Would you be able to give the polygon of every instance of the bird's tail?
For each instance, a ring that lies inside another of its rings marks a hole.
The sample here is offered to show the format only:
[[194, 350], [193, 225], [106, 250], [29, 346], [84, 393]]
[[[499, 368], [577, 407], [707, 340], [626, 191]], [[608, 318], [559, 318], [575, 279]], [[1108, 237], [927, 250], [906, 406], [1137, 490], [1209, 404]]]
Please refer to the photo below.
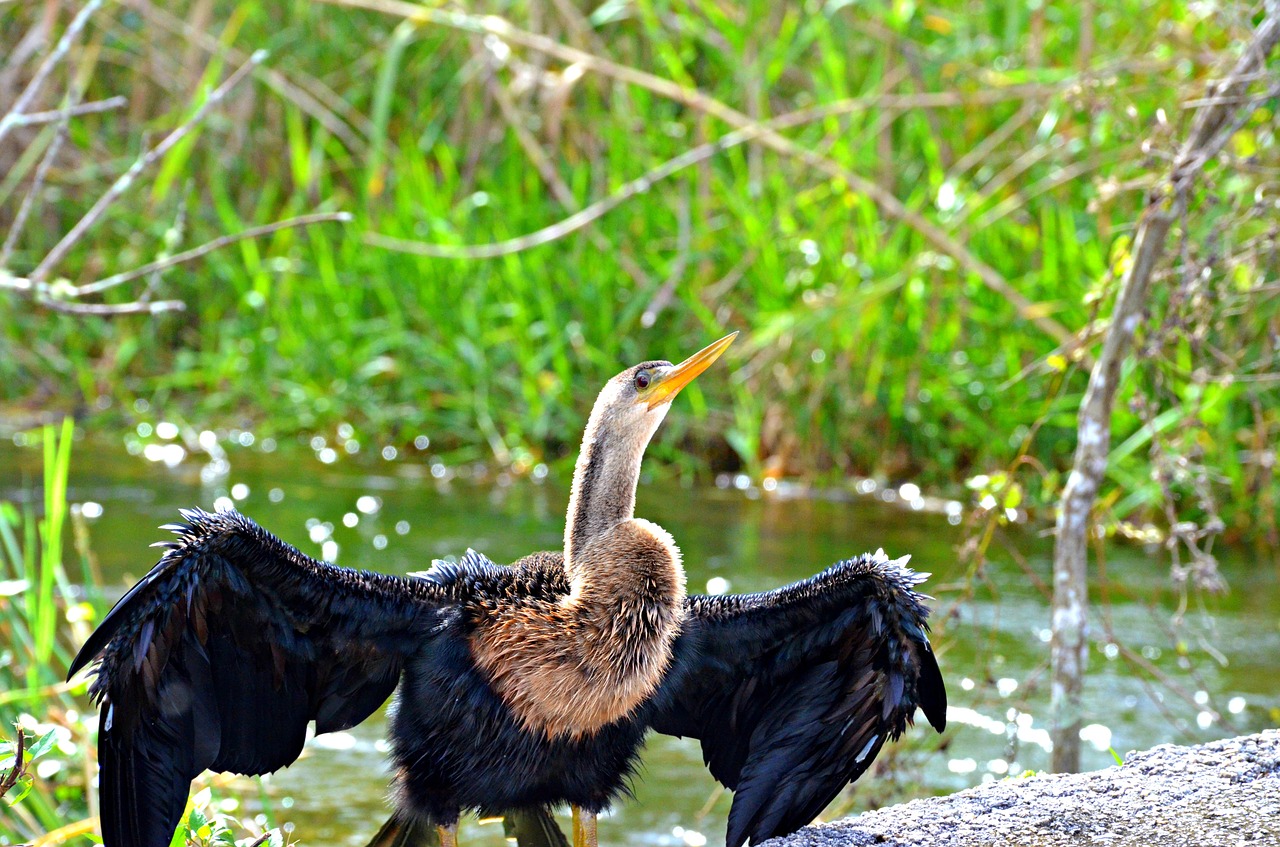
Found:
[[440, 847], [439, 829], [434, 825], [415, 817], [407, 820], [397, 815], [393, 815], [383, 825], [368, 844], [367, 847]]
[[[508, 812], [504, 819], [504, 829], [507, 837], [514, 837], [519, 847], [569, 847], [568, 840], [546, 807], [531, 807]], [[366, 847], [440, 847], [439, 829], [435, 826], [416, 817], [404, 818], [394, 814], [383, 825], [371, 840]]]

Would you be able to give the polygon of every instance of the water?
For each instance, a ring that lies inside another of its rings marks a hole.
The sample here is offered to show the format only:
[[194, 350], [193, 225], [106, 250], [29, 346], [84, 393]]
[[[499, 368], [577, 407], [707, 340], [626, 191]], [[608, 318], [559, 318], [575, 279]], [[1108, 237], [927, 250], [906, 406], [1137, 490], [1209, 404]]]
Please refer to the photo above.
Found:
[[[1049, 583], [1050, 542], [1014, 528], [983, 570], [969, 579], [955, 552], [962, 532], [941, 514], [915, 511], [868, 497], [797, 497], [728, 488], [691, 489], [644, 481], [636, 512], [670, 530], [684, 552], [691, 592], [705, 591], [710, 581], [735, 592], [763, 590], [810, 575], [835, 560], [882, 546], [891, 556], [911, 552], [913, 567], [934, 572], [925, 588], [938, 597], [935, 641], [953, 705], [944, 750], [924, 721], [908, 734], [888, 774], [873, 770], [836, 809], [858, 809], [923, 793], [942, 793], [1048, 765], [1045, 737], [1048, 697], [1047, 603], [1039, 587]], [[76, 445], [70, 498], [102, 507], [91, 523], [92, 543], [105, 581], [115, 595], [147, 571], [156, 556], [146, 545], [164, 536], [153, 527], [176, 520], [176, 508], [195, 505], [211, 508], [220, 496], [308, 554], [336, 556], [338, 564], [404, 574], [472, 547], [501, 562], [560, 545], [569, 482], [552, 474], [540, 482], [476, 476], [456, 467], [439, 480], [419, 453], [391, 462], [362, 458], [319, 461], [308, 451], [266, 453], [235, 447], [213, 466], [189, 457], [168, 468], [157, 451], [152, 462], [109, 443]], [[1091, 650], [1085, 764], [1093, 769], [1113, 765], [1112, 752], [1234, 734], [1212, 715], [1220, 712], [1236, 731], [1253, 731], [1280, 720], [1280, 701], [1274, 657], [1280, 653], [1280, 592], [1274, 568], [1254, 568], [1244, 555], [1224, 555], [1223, 568], [1233, 593], [1193, 603], [1177, 628], [1170, 621], [1177, 602], [1161, 563], [1139, 549], [1109, 548], [1109, 617], [1120, 641], [1173, 683], [1177, 693], [1099, 643]], [[277, 815], [296, 823], [296, 835], [309, 844], [362, 845], [388, 814], [382, 713], [350, 732], [313, 739], [302, 762], [267, 779], [263, 789]], [[730, 797], [707, 774], [696, 743], [653, 735], [646, 749], [634, 797], [601, 822], [601, 843], [696, 846], [722, 842]], [[19, 499], [39, 474], [39, 452], [0, 447], [0, 499]], [[500, 845], [501, 826], [470, 821], [463, 824], [463, 844]], [[246, 781], [246, 811], [258, 810], [257, 791]]]

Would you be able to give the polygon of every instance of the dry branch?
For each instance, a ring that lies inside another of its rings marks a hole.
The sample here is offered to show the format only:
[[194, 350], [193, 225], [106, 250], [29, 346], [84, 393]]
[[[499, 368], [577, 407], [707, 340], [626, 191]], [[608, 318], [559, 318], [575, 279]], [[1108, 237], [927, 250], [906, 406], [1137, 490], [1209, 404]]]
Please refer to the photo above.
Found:
[[39, 285], [102, 216], [133, 184], [142, 172], [161, 158], [203, 121], [211, 109], [225, 98], [267, 55], [266, 51], [257, 51], [223, 83], [213, 91], [195, 113], [155, 146], [149, 149], [123, 174], [113, 184], [94, 205], [63, 237], [40, 262], [30, 276], [32, 283]]
[[101, 6], [103, 0], [90, 0], [74, 17], [52, 51], [47, 55], [22, 93], [0, 121], [0, 141], [2, 141], [11, 129], [18, 125], [26, 109], [38, 94], [51, 72], [61, 61], [94, 12]]
[[22, 727], [17, 727], [14, 745], [14, 763], [8, 773], [0, 777], [0, 798], [4, 797], [18, 782], [26, 772], [25, 749], [25, 735]]
[[1280, 0], [1267, 0], [1265, 16], [1229, 76], [1210, 84], [1205, 103], [1166, 177], [1153, 189], [1137, 226], [1131, 267], [1123, 278], [1098, 359], [1094, 365], [1080, 409], [1074, 465], [1063, 491], [1056, 529], [1052, 615], [1052, 770], [1059, 772], [1079, 770], [1083, 676], [1087, 655], [1087, 555], [1091, 512], [1107, 466], [1114, 399], [1124, 359], [1148, 301], [1148, 290], [1174, 221], [1184, 214], [1196, 177], [1255, 109], [1260, 98], [1246, 96], [1250, 83], [1257, 80], [1280, 36]]

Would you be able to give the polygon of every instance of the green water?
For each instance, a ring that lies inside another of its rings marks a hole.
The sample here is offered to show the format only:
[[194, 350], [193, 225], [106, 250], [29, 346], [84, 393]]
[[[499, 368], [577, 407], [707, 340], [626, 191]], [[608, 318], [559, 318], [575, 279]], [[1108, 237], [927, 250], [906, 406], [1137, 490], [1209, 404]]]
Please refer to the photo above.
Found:
[[[1048, 767], [1043, 735], [1047, 714], [1047, 604], [1037, 584], [1048, 584], [1050, 543], [1029, 531], [1010, 528], [987, 566], [970, 580], [957, 557], [962, 530], [940, 512], [917, 511], [870, 496], [806, 496], [733, 487], [683, 488], [645, 480], [638, 495], [637, 513], [671, 530], [684, 552], [691, 592], [705, 591], [709, 581], [727, 581], [729, 591], [759, 591], [801, 578], [843, 557], [882, 546], [891, 555], [911, 553], [914, 567], [934, 573], [925, 588], [939, 598], [935, 641], [953, 705], [944, 750], [924, 723], [910, 732], [889, 769], [875, 768], [839, 806], [857, 809], [919, 794], [948, 792], [1009, 773]], [[164, 536], [154, 527], [176, 520], [176, 509], [234, 496], [236, 507], [311, 555], [333, 554], [341, 565], [404, 573], [472, 547], [502, 562], [560, 544], [568, 485], [566, 478], [513, 479], [432, 463], [425, 452], [402, 450], [395, 461], [333, 453], [301, 447], [267, 453], [255, 448], [228, 447], [220, 463], [192, 454], [172, 467], [102, 442], [76, 445], [70, 498], [102, 507], [91, 523], [92, 543], [111, 597], [146, 572], [156, 556], [146, 545]], [[1177, 600], [1161, 560], [1138, 549], [1110, 547], [1108, 564], [1111, 624], [1123, 642], [1176, 684], [1178, 692], [1138, 673], [1121, 657], [1109, 657], [1100, 640], [1092, 651], [1088, 685], [1086, 767], [1111, 766], [1112, 754], [1162, 743], [1202, 740], [1274, 725], [1280, 705], [1275, 656], [1280, 654], [1280, 590], [1273, 567], [1253, 568], [1244, 555], [1223, 554], [1223, 568], [1233, 591], [1225, 597], [1194, 600], [1178, 626], [1170, 622]], [[382, 714], [350, 732], [316, 738], [302, 761], [266, 780], [264, 790], [276, 814], [295, 823], [295, 836], [309, 844], [362, 845], [387, 815]], [[621, 804], [599, 829], [604, 844], [713, 845], [722, 841], [730, 795], [718, 795], [695, 743], [651, 736], [632, 800]], [[38, 450], [0, 445], [0, 499], [21, 499], [39, 476]], [[499, 845], [500, 826], [466, 821], [464, 844]], [[243, 811], [259, 809], [252, 798]]]

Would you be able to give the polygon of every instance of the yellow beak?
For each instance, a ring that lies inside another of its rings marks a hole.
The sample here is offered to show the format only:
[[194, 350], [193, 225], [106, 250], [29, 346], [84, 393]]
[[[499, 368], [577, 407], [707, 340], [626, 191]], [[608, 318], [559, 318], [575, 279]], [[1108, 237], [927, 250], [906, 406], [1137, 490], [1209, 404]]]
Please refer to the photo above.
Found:
[[664, 373], [657, 374], [656, 379], [643, 399], [650, 409], [673, 400], [680, 390], [688, 384], [711, 365], [735, 339], [739, 332], [735, 331], [706, 347]]

